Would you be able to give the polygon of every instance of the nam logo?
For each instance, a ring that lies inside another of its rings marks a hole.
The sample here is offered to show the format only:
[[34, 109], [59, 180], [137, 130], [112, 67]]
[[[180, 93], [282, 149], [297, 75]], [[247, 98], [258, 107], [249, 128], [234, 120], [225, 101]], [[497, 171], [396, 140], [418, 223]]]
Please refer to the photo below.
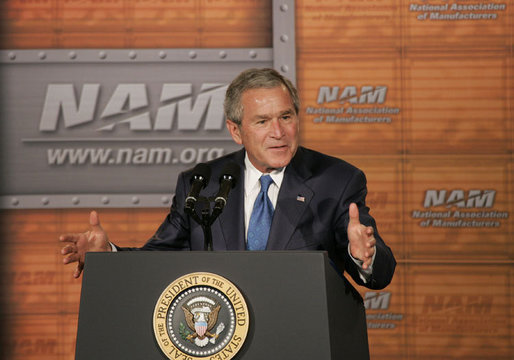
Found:
[[[160, 91], [159, 102], [157, 106], [151, 103], [146, 84], [135, 83], [131, 84], [118, 84], [111, 95], [104, 108], [99, 110], [100, 96], [103, 92], [100, 84], [84, 84], [80, 92], [80, 99], [75, 95], [78, 91], [73, 84], [49, 84], [47, 89], [38, 129], [42, 132], [54, 132], [58, 130], [60, 122], [65, 129], [78, 127], [95, 121], [95, 114], [101, 113], [97, 119], [104, 123], [97, 127], [96, 131], [112, 131], [118, 124], [126, 124], [131, 131], [159, 131], [176, 129], [181, 130], [197, 130], [202, 126], [204, 130], [224, 130], [224, 124], [223, 103], [227, 85], [211, 83], [205, 83], [201, 85], [200, 92], [193, 101], [193, 85], [189, 83], [167, 83], [163, 84]], [[112, 121], [107, 126], [104, 121]]]
[[391, 296], [391, 292], [366, 292], [364, 299], [364, 306], [366, 310], [386, 310], [389, 308]]
[[477, 315], [486, 315], [491, 313], [493, 302], [493, 295], [426, 295], [424, 299], [422, 311], [423, 314], [436, 313], [454, 313], [461, 314], [463, 313]]
[[366, 292], [364, 296], [364, 305], [366, 312], [367, 328], [371, 330], [396, 329], [401, 323], [404, 317], [403, 313], [395, 313], [387, 311], [390, 307], [391, 299], [391, 292]]
[[428, 190], [425, 192], [424, 207], [426, 208], [438, 206], [445, 206], [448, 208], [454, 207], [463, 208], [491, 208], [494, 204], [496, 190], [471, 190], [467, 191], [459, 189], [449, 191], [445, 190]]
[[356, 86], [347, 86], [343, 88], [336, 86], [328, 87], [330, 86], [320, 86], [318, 94], [317, 103], [320, 104], [334, 102], [338, 101], [341, 104], [349, 103], [352, 104], [382, 104], [386, 101], [387, 86], [362, 86], [359, 92]]
[[210, 273], [191, 273], [178, 278], [167, 287], [159, 298], [155, 307], [153, 318], [153, 326], [155, 338], [163, 353], [170, 359], [186, 359], [190, 360], [215, 359], [231, 359], [241, 348], [245, 340], [249, 327], [249, 312], [243, 296], [233, 284], [223, 277]]

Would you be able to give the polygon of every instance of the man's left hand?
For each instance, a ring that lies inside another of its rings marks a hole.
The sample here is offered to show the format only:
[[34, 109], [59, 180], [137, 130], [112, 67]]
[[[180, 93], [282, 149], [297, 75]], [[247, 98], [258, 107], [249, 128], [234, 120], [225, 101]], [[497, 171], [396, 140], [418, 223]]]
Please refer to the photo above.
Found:
[[370, 226], [365, 226], [360, 223], [358, 207], [355, 203], [351, 203], [349, 210], [349, 215], [350, 219], [347, 230], [348, 237], [350, 244], [350, 254], [356, 259], [363, 261], [362, 268], [367, 270], [371, 264], [373, 256], [375, 252], [375, 247], [376, 241], [374, 237], [374, 229]]

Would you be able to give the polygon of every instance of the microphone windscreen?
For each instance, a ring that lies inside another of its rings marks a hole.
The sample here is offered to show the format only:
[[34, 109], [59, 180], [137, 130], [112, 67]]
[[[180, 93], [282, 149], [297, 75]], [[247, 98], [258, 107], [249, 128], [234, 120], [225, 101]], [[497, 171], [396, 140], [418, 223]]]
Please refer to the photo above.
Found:
[[194, 168], [192, 172], [191, 183], [198, 177], [202, 177], [204, 180], [204, 186], [206, 186], [209, 182], [211, 175], [211, 170], [210, 166], [204, 163], [198, 163]]
[[230, 176], [233, 180], [233, 186], [234, 186], [239, 177], [240, 171], [240, 166], [234, 162], [228, 162], [224, 167], [222, 174], [220, 178], [220, 182], [225, 178]]

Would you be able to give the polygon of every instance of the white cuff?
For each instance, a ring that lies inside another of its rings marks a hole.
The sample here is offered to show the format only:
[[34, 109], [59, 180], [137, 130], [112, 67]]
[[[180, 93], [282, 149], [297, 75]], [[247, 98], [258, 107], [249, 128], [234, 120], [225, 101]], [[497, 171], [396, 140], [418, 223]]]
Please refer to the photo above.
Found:
[[350, 244], [348, 244], [348, 253], [350, 257], [358, 267], [359, 275], [361, 279], [364, 283], [368, 282], [372, 274], [373, 264], [375, 259], [376, 253], [376, 248], [375, 246], [375, 251], [373, 255], [371, 263], [366, 270], [362, 268], [363, 261], [358, 259], [355, 259], [351, 254], [350, 248]]

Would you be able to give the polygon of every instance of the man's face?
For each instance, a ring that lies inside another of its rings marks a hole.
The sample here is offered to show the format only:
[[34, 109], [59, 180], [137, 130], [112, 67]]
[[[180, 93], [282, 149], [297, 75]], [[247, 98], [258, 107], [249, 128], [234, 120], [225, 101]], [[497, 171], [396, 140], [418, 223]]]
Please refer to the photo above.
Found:
[[242, 123], [238, 125], [227, 119], [227, 126], [235, 142], [244, 146], [248, 154], [249, 159], [258, 170], [264, 173], [268, 173], [275, 169], [283, 167], [289, 163], [296, 152], [298, 145], [298, 139], [299, 121], [292, 100], [287, 90], [283, 85], [273, 88], [262, 88], [246, 90], [242, 95], [243, 114]]

